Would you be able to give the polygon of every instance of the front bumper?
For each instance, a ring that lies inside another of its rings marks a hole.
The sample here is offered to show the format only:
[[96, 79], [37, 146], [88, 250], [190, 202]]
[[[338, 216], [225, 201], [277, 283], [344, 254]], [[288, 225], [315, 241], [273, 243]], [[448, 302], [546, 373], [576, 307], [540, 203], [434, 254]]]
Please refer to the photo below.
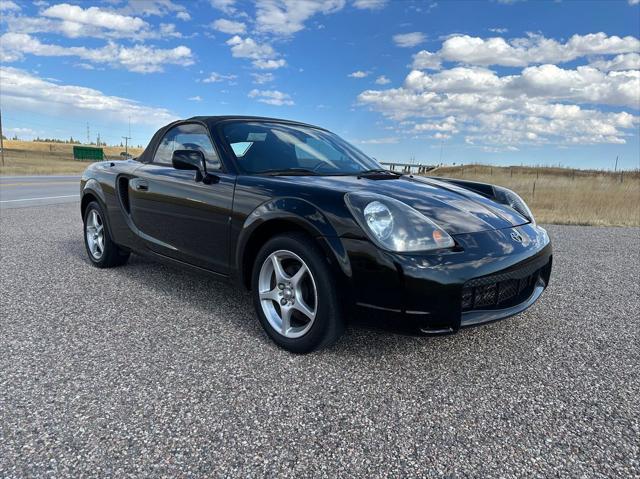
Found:
[[356, 307], [368, 313], [383, 313], [399, 317], [424, 333], [433, 334], [454, 332], [464, 327], [501, 319], [520, 313], [535, 303], [549, 283], [552, 264], [552, 247], [545, 229], [528, 224], [512, 228], [453, 236], [457, 244], [454, 249], [417, 255], [390, 253], [381, 250], [368, 241], [343, 239], [352, 269], [352, 289]]

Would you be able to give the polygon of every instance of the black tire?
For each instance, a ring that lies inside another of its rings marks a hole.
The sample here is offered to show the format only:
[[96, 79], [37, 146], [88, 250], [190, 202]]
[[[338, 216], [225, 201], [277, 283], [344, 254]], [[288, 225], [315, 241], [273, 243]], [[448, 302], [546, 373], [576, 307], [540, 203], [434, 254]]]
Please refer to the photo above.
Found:
[[[99, 268], [107, 268], [119, 266], [126, 263], [130, 255], [130, 253], [121, 249], [112, 241], [108, 226], [105, 219], [106, 215], [99, 202], [93, 201], [87, 205], [84, 216], [84, 223], [83, 227], [85, 248], [91, 264]], [[88, 238], [87, 229], [90, 225], [88, 223], [94, 211], [96, 212], [102, 225], [103, 249], [98, 257], [92, 253]]]
[[[265, 243], [257, 255], [254, 263], [252, 277], [252, 294], [255, 309], [261, 324], [271, 339], [279, 346], [291, 352], [301, 354], [325, 347], [335, 342], [344, 330], [344, 320], [335, 286], [336, 282], [330, 265], [325, 255], [313, 239], [302, 233], [293, 232], [274, 237]], [[317, 292], [316, 314], [313, 323], [308, 331], [299, 338], [289, 338], [281, 334], [268, 321], [263, 310], [259, 294], [259, 278], [262, 265], [272, 253], [281, 250], [291, 251], [302, 259], [313, 276]]]

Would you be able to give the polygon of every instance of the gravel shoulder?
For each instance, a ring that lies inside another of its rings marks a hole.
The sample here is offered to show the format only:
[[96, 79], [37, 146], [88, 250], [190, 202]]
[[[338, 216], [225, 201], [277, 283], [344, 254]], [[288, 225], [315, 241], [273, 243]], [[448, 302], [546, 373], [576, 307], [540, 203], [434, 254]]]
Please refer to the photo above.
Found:
[[520, 316], [442, 337], [417, 337], [353, 326], [334, 347], [306, 356], [295, 356], [278, 349], [259, 328], [248, 294], [221, 282], [174, 269], [134, 256], [126, 267], [98, 271], [85, 259], [78, 204], [2, 210], [0, 219], [0, 477], [59, 476], [411, 477], [640, 477], [640, 229], [549, 226], [554, 246], [554, 269], [550, 286], [538, 304]]

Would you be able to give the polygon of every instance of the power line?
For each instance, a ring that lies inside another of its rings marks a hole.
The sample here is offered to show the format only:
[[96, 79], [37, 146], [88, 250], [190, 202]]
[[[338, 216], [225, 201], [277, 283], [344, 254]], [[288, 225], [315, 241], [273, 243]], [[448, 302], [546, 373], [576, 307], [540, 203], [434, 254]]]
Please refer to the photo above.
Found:
[[[27, 127], [31, 127], [34, 125], [41, 126], [53, 131], [63, 131], [60, 126], [54, 128], [51, 124], [40, 121], [24, 120], [18, 119], [14, 117], [5, 115], [5, 120], [9, 120], [12, 123], [21, 124]], [[116, 129], [116, 127], [109, 127], [104, 124], [92, 122], [94, 127], [99, 127], [103, 132], [105, 131], [119, 137], [120, 130]], [[64, 122], [69, 124], [71, 129], [75, 125], [84, 127], [85, 129], [88, 122], [68, 120], [65, 119]], [[149, 133], [143, 133], [139, 130], [130, 130], [129, 136], [135, 134], [140, 137], [150, 137]]]
[[128, 140], [132, 139], [131, 138], [130, 136], [122, 136], [122, 137], [125, 141], [125, 157], [128, 158]]

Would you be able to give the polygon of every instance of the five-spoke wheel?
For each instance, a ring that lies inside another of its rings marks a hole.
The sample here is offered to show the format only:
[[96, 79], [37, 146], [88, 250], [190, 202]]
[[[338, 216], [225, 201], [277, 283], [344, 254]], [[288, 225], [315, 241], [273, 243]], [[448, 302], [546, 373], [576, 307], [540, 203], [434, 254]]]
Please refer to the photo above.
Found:
[[84, 211], [84, 236], [86, 249], [90, 260], [93, 265], [102, 268], [117, 266], [125, 263], [129, 256], [129, 252], [123, 250], [117, 245], [111, 239], [106, 221], [106, 217], [101, 205], [96, 201], [92, 201], [86, 207]]
[[313, 239], [305, 234], [296, 232], [274, 237], [267, 241], [256, 257], [252, 281], [255, 309], [265, 330], [276, 343], [292, 352], [304, 353], [329, 344], [337, 338], [343, 329], [343, 325], [333, 272], [326, 256]]
[[104, 252], [104, 226], [102, 218], [96, 209], [92, 209], [89, 213], [85, 229], [86, 240], [88, 245], [90, 254], [97, 260], [100, 260]]
[[287, 338], [297, 338], [304, 335], [312, 326], [316, 316], [318, 298], [317, 289], [314, 278], [305, 262], [296, 254], [287, 250], [279, 250], [270, 254], [264, 261], [261, 268], [259, 279], [259, 295], [263, 312], [273, 328]]

